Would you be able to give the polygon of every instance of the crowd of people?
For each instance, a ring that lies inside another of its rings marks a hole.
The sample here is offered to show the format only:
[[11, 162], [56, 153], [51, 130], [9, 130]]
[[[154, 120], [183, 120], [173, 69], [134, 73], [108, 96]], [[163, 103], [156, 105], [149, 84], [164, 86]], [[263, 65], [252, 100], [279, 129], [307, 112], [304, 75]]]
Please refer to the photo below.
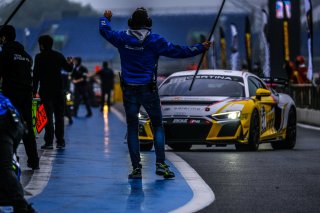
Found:
[[[27, 166], [33, 170], [40, 170], [38, 152], [35, 134], [33, 129], [32, 112], [32, 102], [34, 97], [39, 97], [45, 109], [47, 120], [45, 127], [44, 140], [44, 144], [41, 149], [54, 149], [54, 137], [56, 140], [56, 149], [64, 149], [66, 145], [64, 137], [64, 116], [69, 117], [69, 124], [73, 123], [72, 117], [77, 117], [80, 103], [84, 103], [87, 110], [87, 117], [92, 117], [92, 111], [88, 99], [87, 78], [96, 75], [100, 76], [102, 95], [100, 103], [101, 112], [105, 103], [105, 95], [108, 95], [107, 104], [110, 108], [111, 102], [110, 101], [114, 75], [113, 70], [109, 68], [107, 62], [103, 62], [103, 68], [92, 75], [88, 75], [88, 69], [82, 65], [80, 57], [67, 58], [59, 52], [52, 49], [53, 45], [53, 38], [49, 35], [43, 35], [39, 37], [38, 41], [40, 52], [36, 55], [34, 60], [24, 49], [23, 45], [15, 40], [16, 36], [15, 28], [11, 25], [5, 25], [0, 27], [0, 43], [1, 47], [0, 58], [0, 80], [1, 84], [0, 97], [0, 205], [10, 205], [14, 207], [14, 212], [36, 212], [33, 208], [24, 198], [24, 192], [19, 180], [18, 174], [14, 170], [12, 165], [13, 157], [16, 153], [20, 140], [23, 140], [24, 145], [27, 156]], [[66, 93], [70, 91], [70, 80], [74, 86], [74, 107], [72, 111], [66, 109]]]

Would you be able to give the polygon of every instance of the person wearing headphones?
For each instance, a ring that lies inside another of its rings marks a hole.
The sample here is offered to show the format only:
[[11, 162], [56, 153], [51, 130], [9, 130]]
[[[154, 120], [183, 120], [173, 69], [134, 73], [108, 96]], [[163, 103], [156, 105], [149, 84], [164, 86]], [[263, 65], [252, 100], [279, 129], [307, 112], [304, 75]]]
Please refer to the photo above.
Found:
[[165, 139], [159, 95], [156, 83], [157, 73], [157, 66], [160, 55], [172, 58], [185, 58], [195, 56], [204, 52], [211, 46], [211, 42], [207, 41], [193, 46], [183, 46], [175, 45], [168, 41], [160, 35], [152, 33], [151, 29], [152, 25], [152, 20], [149, 16], [146, 8], [136, 8], [128, 22], [129, 29], [125, 31], [115, 31], [111, 29], [111, 23], [112, 13], [109, 9], [104, 12], [104, 17], [100, 18], [99, 27], [100, 35], [117, 48], [120, 54], [121, 62], [121, 81], [123, 93], [123, 98], [127, 124], [127, 138], [129, 151], [133, 169], [127, 178], [132, 179], [142, 179], [142, 174], [141, 169], [140, 146], [138, 136], [138, 115], [140, 107], [143, 106], [147, 112], [151, 120], [154, 136], [154, 142], [156, 158], [156, 174], [168, 178], [174, 178], [175, 174], [169, 168], [165, 161]]

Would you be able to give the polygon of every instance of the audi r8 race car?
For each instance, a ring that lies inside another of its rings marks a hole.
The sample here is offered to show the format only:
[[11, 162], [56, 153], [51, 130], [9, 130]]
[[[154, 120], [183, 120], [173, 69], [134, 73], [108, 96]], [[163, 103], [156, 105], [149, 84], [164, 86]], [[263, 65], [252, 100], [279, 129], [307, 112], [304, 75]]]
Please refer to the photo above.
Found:
[[[195, 79], [193, 86], [190, 91], [189, 88], [195, 72], [191, 71], [178, 72], [171, 75], [159, 86], [159, 93], [162, 106], [163, 120], [165, 131], [166, 144], [170, 146], [173, 150], [186, 150], [190, 149], [192, 145], [197, 144], [224, 146], [228, 144], [234, 144], [237, 150], [257, 150], [260, 143], [270, 143], [274, 149], [290, 149], [294, 148], [296, 141], [296, 109], [295, 104], [291, 97], [286, 94], [278, 93], [269, 87], [257, 76], [248, 72], [224, 70], [200, 70]], [[141, 142], [141, 147], [145, 149], [152, 149], [153, 136], [151, 123], [146, 112], [142, 110], [139, 115], [139, 138]]]

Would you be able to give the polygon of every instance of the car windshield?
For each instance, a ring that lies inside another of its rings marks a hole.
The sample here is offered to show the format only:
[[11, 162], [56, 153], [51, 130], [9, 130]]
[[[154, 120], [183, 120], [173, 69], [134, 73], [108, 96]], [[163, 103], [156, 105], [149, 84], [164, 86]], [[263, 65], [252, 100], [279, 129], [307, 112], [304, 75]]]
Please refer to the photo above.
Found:
[[168, 78], [166, 81], [165, 80], [159, 89], [159, 95], [162, 96], [216, 96], [239, 97], [244, 97], [244, 86], [242, 77], [232, 76], [207, 75], [206, 75], [198, 75], [195, 80], [191, 92], [189, 89], [193, 76], [180, 76]]

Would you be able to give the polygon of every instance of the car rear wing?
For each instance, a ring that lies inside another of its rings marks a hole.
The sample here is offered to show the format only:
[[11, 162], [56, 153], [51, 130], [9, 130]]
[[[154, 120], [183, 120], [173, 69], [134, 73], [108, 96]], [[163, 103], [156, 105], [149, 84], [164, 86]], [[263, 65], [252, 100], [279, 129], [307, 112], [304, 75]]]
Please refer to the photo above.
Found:
[[288, 86], [288, 79], [283, 78], [279, 77], [262, 77], [264, 78], [260, 78], [267, 84], [271, 84], [270, 85], [274, 84], [277, 85], [281, 85]]
[[266, 84], [268, 87], [273, 89], [278, 92], [285, 93], [287, 93], [288, 85], [289, 85], [288, 80], [289, 79], [278, 77], [264, 77], [262, 78], [261, 78]]

